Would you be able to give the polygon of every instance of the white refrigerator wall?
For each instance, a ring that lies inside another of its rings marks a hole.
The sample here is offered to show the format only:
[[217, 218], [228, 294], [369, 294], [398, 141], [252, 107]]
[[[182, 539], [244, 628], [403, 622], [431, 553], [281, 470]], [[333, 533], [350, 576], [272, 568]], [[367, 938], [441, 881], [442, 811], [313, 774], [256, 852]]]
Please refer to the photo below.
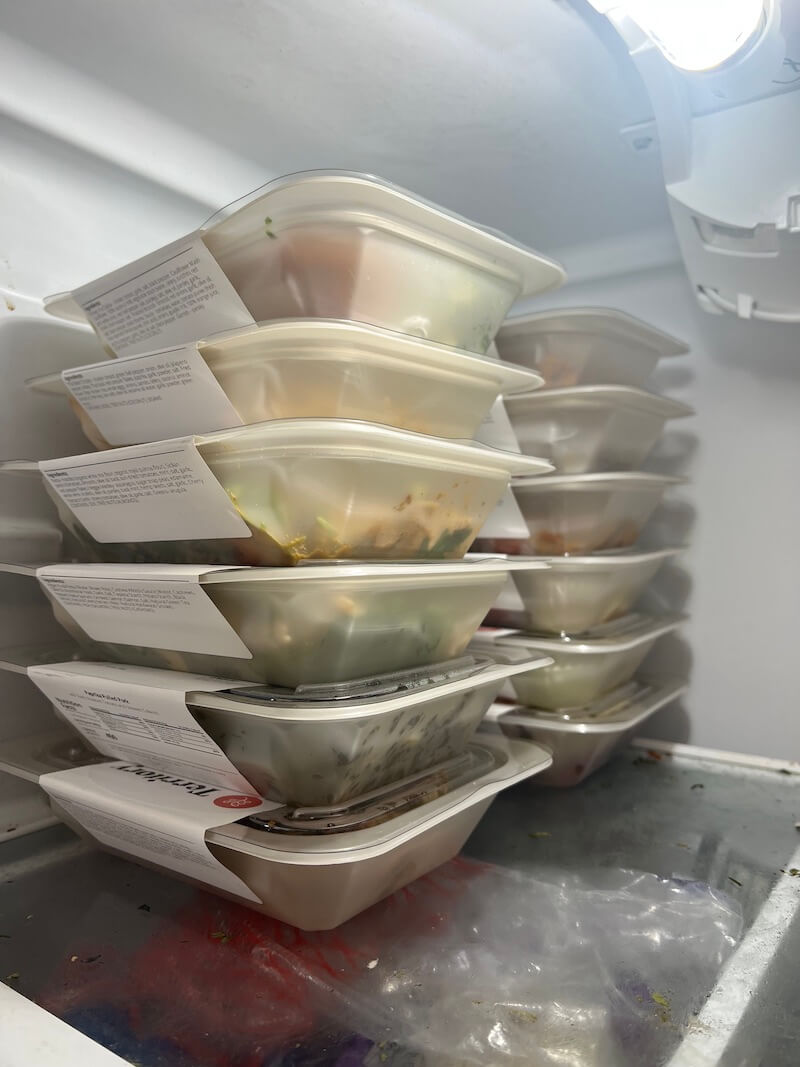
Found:
[[677, 265], [571, 286], [526, 307], [593, 305], [620, 308], [679, 336], [691, 345], [691, 355], [661, 362], [653, 385], [694, 406], [698, 414], [669, 431], [647, 465], [652, 469], [687, 476], [691, 483], [671, 492], [668, 503], [646, 531], [649, 540], [689, 544], [679, 564], [655, 581], [661, 605], [691, 614], [680, 638], [667, 637], [648, 664], [662, 670], [690, 671], [690, 690], [682, 704], [661, 712], [646, 734], [700, 745], [790, 759], [800, 759], [800, 728], [798, 724], [798, 663], [800, 656], [800, 493], [797, 489], [800, 463], [800, 328], [744, 322], [707, 314], [698, 308], [683, 269]]

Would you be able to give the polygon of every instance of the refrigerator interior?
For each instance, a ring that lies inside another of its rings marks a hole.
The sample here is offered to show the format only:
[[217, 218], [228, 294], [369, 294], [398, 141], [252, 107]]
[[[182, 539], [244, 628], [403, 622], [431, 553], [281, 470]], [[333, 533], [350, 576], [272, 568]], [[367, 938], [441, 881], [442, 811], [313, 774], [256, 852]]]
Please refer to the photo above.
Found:
[[[647, 462], [648, 470], [687, 478], [650, 523], [645, 536], [652, 545], [686, 544], [686, 551], [661, 571], [647, 602], [656, 610], [689, 613], [689, 622], [659, 645], [647, 666], [671, 676], [689, 677], [688, 694], [647, 723], [648, 738], [781, 761], [799, 758], [794, 660], [798, 622], [800, 497], [794, 489], [800, 460], [798, 326], [749, 321], [701, 311], [684, 269], [669, 214], [651, 103], [624, 46], [606, 20], [581, 0], [506, 0], [498, 6], [470, 0], [294, 0], [127, 2], [30, 0], [25, 6], [0, 0], [0, 135], [3, 194], [0, 198], [0, 459], [44, 459], [88, 451], [67, 407], [26, 390], [24, 379], [105, 358], [92, 331], [45, 315], [41, 299], [99, 276], [198, 226], [221, 206], [280, 174], [322, 167], [370, 172], [507, 234], [564, 264], [568, 285], [516, 307], [515, 311], [574, 306], [618, 307], [688, 342], [690, 356], [661, 362], [653, 383], [658, 390], [695, 408], [698, 416], [671, 429]], [[7, 854], [14, 877], [36, 868], [36, 855], [13, 839], [44, 829], [47, 864], [74, 845], [33, 782], [0, 772], [0, 871]], [[46, 602], [21, 575], [0, 573], [0, 648], [60, 637]], [[22, 738], [62, 729], [47, 700], [20, 675], [2, 674], [0, 758]], [[12, 1033], [9, 1064], [26, 1063], [43, 1018], [0, 982], [0, 1031]], [[754, 922], [793, 850], [794, 828], [745, 869], [758, 872], [747, 922]], [[48, 1017], [57, 1063], [123, 1062]], [[0, 523], [43, 518], [40, 499], [9, 479], [0, 479]], [[76, 893], [101, 877], [124, 899], [120, 861], [93, 860], [75, 851]], [[487, 818], [472, 854], [509, 863], [490, 840]], [[135, 871], [137, 891], [171, 894], [165, 879]], [[794, 776], [796, 767], [766, 763], [761, 798], [769, 791], [769, 774]], [[786, 825], [800, 817], [795, 790], [785, 801]], [[705, 856], [685, 877], [709, 876], [713, 865]], [[668, 874], [681, 866], [668, 856], [651, 867]], [[493, 810], [515, 818], [519, 811], [505, 798]], [[685, 1063], [732, 1063], [716, 1054]], [[588, 812], [572, 799], [570, 811], [578, 822]], [[635, 866], [634, 844], [622, 858]], [[553, 798], [541, 809], [556, 818]], [[571, 863], [555, 849], [551, 862]], [[37, 1064], [49, 1062], [37, 1043]]]

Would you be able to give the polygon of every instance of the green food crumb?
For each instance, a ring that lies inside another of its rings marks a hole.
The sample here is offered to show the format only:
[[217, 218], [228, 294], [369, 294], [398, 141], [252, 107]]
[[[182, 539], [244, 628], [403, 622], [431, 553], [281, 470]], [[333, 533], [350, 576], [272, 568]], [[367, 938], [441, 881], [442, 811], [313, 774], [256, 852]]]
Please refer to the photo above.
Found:
[[271, 217], [267, 216], [264, 219], [264, 223], [265, 227], [268, 227], [272, 225], [272, 221]]
[[519, 1009], [513, 1009], [508, 1013], [511, 1017], [522, 1022], [527, 1022], [534, 1023], [538, 1020], [538, 1016], [535, 1012]]
[[277, 235], [272, 231], [270, 230], [266, 230], [266, 236], [271, 239], [277, 239]]
[[670, 1009], [670, 1004], [668, 999], [663, 995], [656, 992], [651, 993], [651, 998], [655, 1003], [664, 1008], [668, 1010]]
[[211, 933], [211, 938], [218, 941], [222, 944], [228, 943], [231, 939], [229, 935], [223, 931], [215, 931]]

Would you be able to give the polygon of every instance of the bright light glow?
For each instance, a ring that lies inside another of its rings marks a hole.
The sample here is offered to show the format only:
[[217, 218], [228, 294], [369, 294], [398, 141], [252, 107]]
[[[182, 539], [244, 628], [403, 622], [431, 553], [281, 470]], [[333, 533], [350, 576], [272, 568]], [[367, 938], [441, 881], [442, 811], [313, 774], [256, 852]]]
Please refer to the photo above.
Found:
[[589, 0], [602, 14], [617, 11], [629, 16], [675, 66], [688, 71], [704, 71], [716, 68], [733, 56], [753, 37], [765, 17], [764, 0]]

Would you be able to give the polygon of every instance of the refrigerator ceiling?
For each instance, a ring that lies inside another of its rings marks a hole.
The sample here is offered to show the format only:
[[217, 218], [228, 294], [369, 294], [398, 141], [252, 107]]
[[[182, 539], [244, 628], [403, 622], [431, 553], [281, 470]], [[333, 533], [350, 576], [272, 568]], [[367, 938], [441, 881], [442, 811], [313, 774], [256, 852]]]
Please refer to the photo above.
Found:
[[7, 235], [0, 284], [33, 295], [72, 287], [185, 232], [218, 207], [274, 176], [303, 168], [338, 167], [371, 171], [552, 254], [563, 256], [574, 278], [676, 258], [656, 151], [635, 152], [619, 129], [650, 119], [649, 102], [623, 47], [604, 31], [605, 21], [579, 0], [505, 0], [502, 14], [477, 0], [340, 0], [335, 5], [319, 0], [248, 0], [222, 5], [212, 0], [177, 0], [167, 6], [151, 0], [109, 5], [80, 0], [61, 5], [35, 0], [24, 6], [0, 0], [4, 33], [0, 38], [2, 138], [7, 184], [0, 225]]

